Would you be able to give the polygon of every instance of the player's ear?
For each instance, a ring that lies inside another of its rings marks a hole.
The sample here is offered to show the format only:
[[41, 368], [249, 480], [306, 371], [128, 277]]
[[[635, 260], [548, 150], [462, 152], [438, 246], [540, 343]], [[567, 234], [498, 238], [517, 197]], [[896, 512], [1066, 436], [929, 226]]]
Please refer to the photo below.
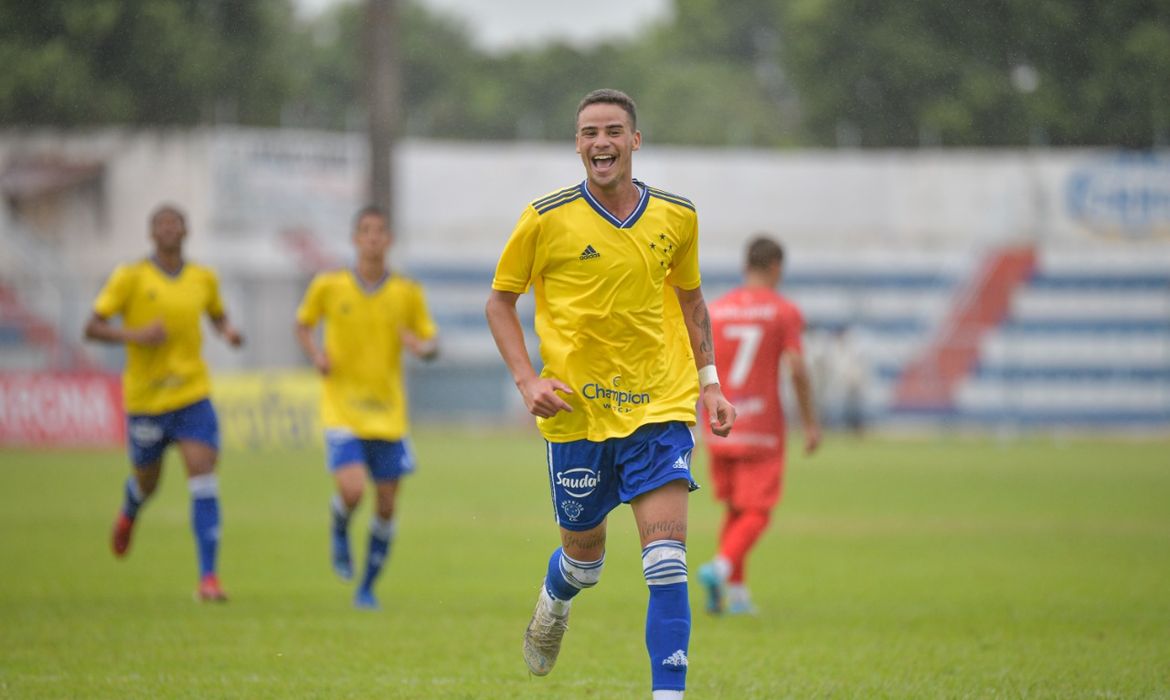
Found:
[[641, 131], [635, 130], [633, 139], [633, 143], [632, 150], [636, 151], [640, 149], [641, 137]]

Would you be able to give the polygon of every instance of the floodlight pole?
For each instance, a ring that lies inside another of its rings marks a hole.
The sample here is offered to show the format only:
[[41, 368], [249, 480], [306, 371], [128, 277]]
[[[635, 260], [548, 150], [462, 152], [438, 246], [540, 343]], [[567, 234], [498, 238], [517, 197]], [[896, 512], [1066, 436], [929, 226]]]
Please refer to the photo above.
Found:
[[394, 147], [400, 119], [400, 83], [398, 13], [399, 0], [367, 0], [364, 36], [364, 58], [367, 106], [368, 110], [369, 174], [369, 201], [386, 211], [390, 224], [394, 223]]

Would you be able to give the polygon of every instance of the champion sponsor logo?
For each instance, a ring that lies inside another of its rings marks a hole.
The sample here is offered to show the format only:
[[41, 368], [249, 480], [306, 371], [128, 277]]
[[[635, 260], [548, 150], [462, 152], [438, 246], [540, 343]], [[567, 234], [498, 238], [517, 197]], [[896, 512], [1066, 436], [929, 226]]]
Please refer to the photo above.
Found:
[[578, 258], [583, 261], [600, 257], [600, 253], [597, 252], [592, 245], [587, 245], [583, 252]]
[[555, 476], [556, 484], [562, 487], [567, 495], [577, 498], [582, 498], [592, 494], [600, 482], [600, 474], [595, 472], [588, 468], [580, 467], [557, 472]]
[[689, 666], [687, 656], [684, 650], [679, 649], [662, 661], [662, 665], [677, 668], [684, 668]]
[[[582, 386], [582, 396], [588, 400], [602, 400], [607, 402], [606, 407], [619, 408], [642, 405], [651, 402], [650, 393], [607, 388], [597, 383], [592, 382]], [[615, 385], [621, 383], [615, 381]]]
[[142, 446], [148, 446], [156, 443], [163, 438], [163, 430], [158, 424], [151, 420], [145, 419], [139, 419], [131, 422], [129, 429], [130, 436], [135, 443]]
[[183, 377], [172, 374], [168, 374], [152, 381], [151, 385], [154, 390], [164, 390], [170, 388], [176, 388], [182, 386], [185, 381]]

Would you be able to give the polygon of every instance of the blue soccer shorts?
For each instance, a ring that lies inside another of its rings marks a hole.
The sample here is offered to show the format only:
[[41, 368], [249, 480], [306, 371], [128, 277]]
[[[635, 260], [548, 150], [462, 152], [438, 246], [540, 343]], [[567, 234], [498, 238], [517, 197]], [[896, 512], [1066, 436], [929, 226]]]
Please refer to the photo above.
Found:
[[331, 473], [337, 471], [341, 466], [357, 463], [364, 464], [374, 481], [395, 481], [415, 471], [415, 460], [407, 440], [392, 441], [376, 439], [362, 439], [345, 430], [331, 429], [325, 433], [327, 467]]
[[131, 463], [137, 468], [159, 462], [167, 446], [174, 442], [191, 440], [205, 443], [217, 451], [221, 448], [217, 416], [211, 402], [206, 398], [195, 403], [172, 411], [159, 414], [127, 414], [127, 436]]
[[557, 524], [568, 530], [583, 531], [598, 526], [615, 507], [672, 481], [685, 480], [692, 491], [698, 488], [691, 475], [690, 462], [695, 442], [692, 434], [684, 423], [678, 421], [644, 425], [629, 436], [599, 442], [580, 440], [564, 443], [547, 443], [547, 458], [554, 513]]

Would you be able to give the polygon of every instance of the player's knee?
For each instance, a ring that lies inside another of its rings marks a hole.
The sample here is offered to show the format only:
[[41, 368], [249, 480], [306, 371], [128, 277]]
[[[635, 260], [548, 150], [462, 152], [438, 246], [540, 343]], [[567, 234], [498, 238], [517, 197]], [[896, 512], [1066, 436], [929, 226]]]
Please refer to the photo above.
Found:
[[573, 559], [562, 553], [560, 561], [561, 572], [568, 583], [579, 589], [591, 588], [599, 582], [605, 560], [603, 556], [595, 561], [582, 561]]
[[338, 494], [347, 508], [352, 509], [357, 506], [363, 496], [366, 483], [365, 468], [357, 464], [347, 464], [337, 469], [334, 473], [335, 481]]
[[351, 510], [357, 507], [363, 495], [364, 489], [364, 482], [357, 480], [342, 480], [337, 485], [337, 490], [338, 494], [346, 508]]
[[396, 503], [396, 491], [388, 491], [380, 487], [376, 490], [376, 500], [375, 509], [379, 517], [386, 519], [391, 519], [394, 515]]
[[346, 509], [350, 511], [354, 510], [360, 502], [363, 494], [363, 490], [360, 486], [355, 488], [345, 488], [339, 489], [339, 495]]
[[142, 498], [147, 498], [153, 495], [157, 488], [158, 482], [158, 478], [152, 479], [138, 479], [137, 484], [138, 490]]
[[136, 468], [133, 477], [140, 494], [144, 497], [148, 497], [154, 493], [158, 485], [161, 472], [161, 465], [155, 464]]
[[648, 544], [642, 551], [643, 573], [648, 586], [660, 586], [687, 582], [686, 548], [684, 543], [677, 540], [658, 540]]

